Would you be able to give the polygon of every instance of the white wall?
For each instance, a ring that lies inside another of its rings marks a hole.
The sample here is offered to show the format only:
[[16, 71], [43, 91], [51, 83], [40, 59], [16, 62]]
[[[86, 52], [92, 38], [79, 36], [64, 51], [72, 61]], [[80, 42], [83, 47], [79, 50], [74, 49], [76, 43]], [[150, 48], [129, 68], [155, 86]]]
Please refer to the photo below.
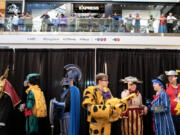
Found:
[[[103, 33], [70, 33], [66, 32], [60, 33], [55, 33], [51, 32], [51, 33], [46, 32], [32, 33], [17, 32], [11, 33], [6, 33], [0, 32], [0, 48], [6, 47], [13, 48], [115, 48], [138, 48], [142, 49], [146, 48], [161, 49], [179, 49], [180, 51], [180, 37], [179, 39], [180, 34], [172, 35], [167, 34], [167, 35], [162, 34], [156, 35], [158, 34], [152, 35], [145, 34], [143, 35], [139, 34], [135, 34], [107, 33], [109, 34]], [[98, 39], [106, 39], [104, 40], [96, 40]], [[120, 40], [115, 40], [115, 39], [119, 39]]]

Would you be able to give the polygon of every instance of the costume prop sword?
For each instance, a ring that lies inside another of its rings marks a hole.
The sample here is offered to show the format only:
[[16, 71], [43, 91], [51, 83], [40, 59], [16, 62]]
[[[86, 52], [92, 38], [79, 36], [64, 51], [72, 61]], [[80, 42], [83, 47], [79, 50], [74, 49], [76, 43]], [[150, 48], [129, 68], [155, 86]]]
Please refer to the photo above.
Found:
[[108, 73], [107, 62], [104, 63], [105, 72], [106, 76]]
[[50, 100], [49, 111], [49, 117], [51, 128], [51, 135], [53, 135], [54, 127], [54, 105], [53, 100], [54, 99]]
[[55, 110], [56, 112], [59, 108], [59, 110], [64, 110], [65, 106], [65, 102], [58, 102], [55, 98], [50, 100], [49, 113], [49, 118], [51, 126], [51, 135], [53, 135], [54, 128], [54, 124]]

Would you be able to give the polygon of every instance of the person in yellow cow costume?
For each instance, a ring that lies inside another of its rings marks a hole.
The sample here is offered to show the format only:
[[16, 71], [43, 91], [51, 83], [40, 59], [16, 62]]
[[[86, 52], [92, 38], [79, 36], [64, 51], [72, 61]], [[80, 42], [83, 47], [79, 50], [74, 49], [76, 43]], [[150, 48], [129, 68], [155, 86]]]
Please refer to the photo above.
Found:
[[109, 88], [107, 87], [108, 85], [108, 77], [107, 75], [103, 73], [100, 73], [96, 75], [96, 81], [97, 85], [95, 86], [90, 86], [84, 90], [83, 97], [82, 107], [87, 110], [88, 115], [87, 117], [87, 121], [90, 123], [89, 132], [90, 135], [110, 135], [111, 131], [111, 122], [118, 120], [121, 113], [125, 112], [127, 109], [127, 101], [130, 97], [126, 98], [128, 99], [123, 100], [116, 98], [113, 97], [111, 93]]

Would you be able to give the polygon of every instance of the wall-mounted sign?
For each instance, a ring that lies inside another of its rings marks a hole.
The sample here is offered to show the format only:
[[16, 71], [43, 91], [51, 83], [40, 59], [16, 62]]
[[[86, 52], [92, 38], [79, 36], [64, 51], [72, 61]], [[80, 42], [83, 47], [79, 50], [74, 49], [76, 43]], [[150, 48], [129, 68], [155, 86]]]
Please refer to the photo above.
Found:
[[19, 14], [22, 12], [22, 2], [14, 2], [16, 1], [12, 2], [14, 1], [10, 1], [6, 3], [6, 14], [13, 14], [15, 12]]
[[89, 3], [76, 3], [72, 6], [74, 7], [74, 11], [77, 13], [86, 13], [91, 12], [94, 13], [92, 12], [97, 13], [104, 13], [105, 7], [105, 5], [103, 4]]
[[79, 10], [99, 10], [99, 6], [87, 6], [81, 5], [80, 7], [79, 5]]
[[6, 35], [6, 34], [0, 36], [0, 45], [4, 45], [4, 43], [11, 45], [16, 45], [20, 44], [19, 46], [23, 48], [27, 47], [22, 45], [22, 44], [27, 45], [31, 44], [31, 46], [43, 45], [51, 45], [51, 47], [53, 47], [52, 45], [66, 45], [64, 44], [74, 45], [74, 48], [78, 47], [80, 44], [83, 45], [90, 45], [89, 47], [92, 45], [100, 45], [105, 48], [108, 47], [113, 47], [108, 45], [114, 45], [114, 47], [118, 45], [132, 45], [136, 47], [139, 47], [146, 46], [146, 48], [150, 46], [153, 47], [157, 47], [157, 45], [163, 46], [163, 48], [167, 47], [172, 49], [171, 46], [177, 46], [177, 49], [180, 44], [180, 39], [177, 35], [177, 37], [173, 36], [128, 36], [130, 35], [124, 36], [94, 36], [95, 34], [92, 36], [87, 35], [89, 34], [79, 35], [62, 35], [53, 35], [51, 34], [47, 35], [39, 34], [30, 35], [16, 34]]

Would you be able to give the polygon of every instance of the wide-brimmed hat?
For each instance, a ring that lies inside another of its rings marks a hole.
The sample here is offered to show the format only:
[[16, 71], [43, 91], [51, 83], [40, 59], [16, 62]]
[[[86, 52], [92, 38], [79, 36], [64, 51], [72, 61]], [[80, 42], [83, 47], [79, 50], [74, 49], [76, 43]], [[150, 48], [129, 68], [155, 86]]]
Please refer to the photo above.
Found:
[[159, 84], [163, 86], [165, 89], [166, 76], [163, 74], [160, 75], [152, 79], [152, 82], [155, 82], [156, 79], [158, 83], [159, 81]]
[[167, 72], [166, 73], [167, 76], [171, 76], [172, 75], [177, 76], [179, 74], [174, 70], [170, 70]]
[[143, 83], [143, 81], [138, 80], [137, 77], [129, 76], [128, 77], [124, 77], [126, 78], [120, 80], [120, 82], [127, 83], [131, 82], [136, 83]]

